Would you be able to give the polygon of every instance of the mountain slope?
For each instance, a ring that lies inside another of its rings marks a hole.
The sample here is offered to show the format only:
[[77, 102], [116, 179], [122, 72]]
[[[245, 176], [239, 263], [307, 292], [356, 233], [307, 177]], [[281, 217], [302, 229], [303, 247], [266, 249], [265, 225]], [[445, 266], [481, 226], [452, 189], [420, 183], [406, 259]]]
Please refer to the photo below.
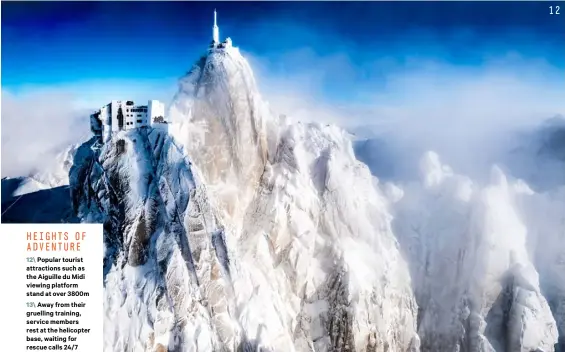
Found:
[[[418, 347], [418, 338], [415, 333], [416, 307], [411, 290], [408, 271], [390, 227], [392, 218], [386, 209], [386, 201], [373, 186], [369, 170], [354, 158], [352, 148], [343, 131], [330, 125], [284, 125], [274, 162], [268, 165], [252, 207], [248, 211], [239, 242], [245, 250], [239, 256], [253, 261], [255, 270], [263, 273], [266, 279], [263, 285], [272, 288], [270, 292], [283, 292], [278, 299], [290, 305], [286, 310], [294, 332], [294, 345], [297, 350], [334, 351], [384, 351], [388, 350], [415, 351]], [[278, 351], [290, 343], [283, 340], [272, 348]], [[257, 307], [261, 307], [259, 295], [255, 294], [247, 299], [258, 301]], [[275, 330], [270, 341], [281, 341]]]

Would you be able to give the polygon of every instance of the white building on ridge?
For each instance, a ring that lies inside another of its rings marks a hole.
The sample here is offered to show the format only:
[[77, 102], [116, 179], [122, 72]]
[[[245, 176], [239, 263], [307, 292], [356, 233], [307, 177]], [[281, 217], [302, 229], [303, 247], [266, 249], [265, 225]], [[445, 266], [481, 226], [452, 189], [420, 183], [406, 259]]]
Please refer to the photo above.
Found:
[[163, 103], [157, 100], [149, 100], [147, 105], [135, 105], [133, 101], [112, 100], [109, 104], [103, 106], [97, 111], [90, 116], [91, 124], [91, 129], [94, 134], [102, 137], [102, 141], [105, 142], [109, 140], [113, 132], [133, 129], [141, 127], [166, 127], [167, 123], [165, 116], [165, 107]]

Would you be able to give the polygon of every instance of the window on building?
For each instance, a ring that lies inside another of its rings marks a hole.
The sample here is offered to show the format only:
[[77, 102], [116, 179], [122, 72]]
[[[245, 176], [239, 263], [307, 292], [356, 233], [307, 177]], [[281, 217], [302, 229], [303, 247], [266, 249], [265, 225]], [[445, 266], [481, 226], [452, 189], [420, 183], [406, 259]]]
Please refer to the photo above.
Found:
[[138, 119], [137, 122], [138, 123], [142, 123], [142, 120]]
[[124, 116], [122, 112], [122, 108], [120, 107], [119, 107], [117, 112], [118, 128], [121, 130], [123, 128], [124, 124]]

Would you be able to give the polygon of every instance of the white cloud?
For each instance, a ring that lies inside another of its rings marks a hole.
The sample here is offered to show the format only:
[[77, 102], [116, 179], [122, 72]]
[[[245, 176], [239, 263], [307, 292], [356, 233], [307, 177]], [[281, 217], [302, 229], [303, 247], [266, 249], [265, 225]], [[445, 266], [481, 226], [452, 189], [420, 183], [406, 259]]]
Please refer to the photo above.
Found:
[[[508, 148], [509, 138], [518, 130], [530, 130], [545, 120], [559, 114], [565, 115], [565, 87], [562, 83], [562, 71], [541, 59], [526, 59], [515, 53], [486, 60], [479, 66], [460, 66], [419, 57], [383, 58], [357, 65], [342, 55], [321, 56], [305, 50], [289, 54], [289, 69], [273, 76], [271, 62], [255, 56], [251, 58], [263, 94], [275, 110], [303, 121], [318, 121], [337, 124], [361, 134], [377, 135], [386, 140], [395, 160], [415, 165], [422, 153], [428, 150], [435, 150], [450, 164], [461, 171], [488, 174], [490, 166], [504, 149]], [[343, 95], [350, 97], [350, 102], [334, 97], [341, 87]], [[343, 76], [358, 77], [359, 85], [343, 80]], [[334, 96], [327, 96], [328, 83], [333, 89]], [[284, 55], [278, 59], [288, 62]]]
[[45, 166], [59, 152], [65, 147], [87, 136], [88, 124], [82, 122], [88, 115], [78, 109], [68, 106], [68, 102], [72, 99], [70, 95], [60, 92], [32, 92], [20, 95], [15, 95], [3, 90], [2, 95], [2, 176], [25, 176]]
[[43, 171], [50, 166], [56, 155], [72, 144], [85, 141], [91, 137], [89, 122], [89, 114], [96, 108], [114, 99], [131, 99], [141, 102], [151, 99], [159, 99], [167, 103], [172, 99], [176, 86], [175, 78], [155, 81], [89, 81], [57, 86], [22, 86], [16, 91], [2, 89], [1, 129], [2, 137], [2, 161], [1, 165], [2, 177], [13, 177], [29, 175], [37, 171]]

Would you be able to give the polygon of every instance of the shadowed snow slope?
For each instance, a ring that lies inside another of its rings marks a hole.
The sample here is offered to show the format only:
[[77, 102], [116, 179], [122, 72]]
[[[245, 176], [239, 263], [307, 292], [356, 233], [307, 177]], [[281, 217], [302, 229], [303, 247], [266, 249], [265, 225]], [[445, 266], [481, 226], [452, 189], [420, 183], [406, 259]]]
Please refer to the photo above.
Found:
[[[74, 211], [83, 222], [103, 222], [105, 241], [105, 351], [389, 351], [553, 351], [564, 322], [563, 264], [553, 264], [564, 254], [563, 241], [551, 226], [562, 227], [563, 193], [550, 204], [545, 197], [537, 197], [523, 182], [509, 180], [499, 168], [493, 170], [491, 183], [483, 187], [443, 165], [435, 153], [428, 153], [421, 159], [421, 178], [401, 185], [379, 184], [366, 165], [356, 160], [349, 134], [334, 126], [294, 123], [273, 117], [257, 91], [251, 69], [237, 48], [212, 49], [182, 78], [171, 108], [169, 133], [148, 128], [119, 132], [101, 148], [94, 137], [76, 150], [69, 178]], [[540, 212], [531, 218], [522, 214]], [[533, 226], [543, 218], [544, 226]], [[534, 238], [545, 243], [531, 244]]]

